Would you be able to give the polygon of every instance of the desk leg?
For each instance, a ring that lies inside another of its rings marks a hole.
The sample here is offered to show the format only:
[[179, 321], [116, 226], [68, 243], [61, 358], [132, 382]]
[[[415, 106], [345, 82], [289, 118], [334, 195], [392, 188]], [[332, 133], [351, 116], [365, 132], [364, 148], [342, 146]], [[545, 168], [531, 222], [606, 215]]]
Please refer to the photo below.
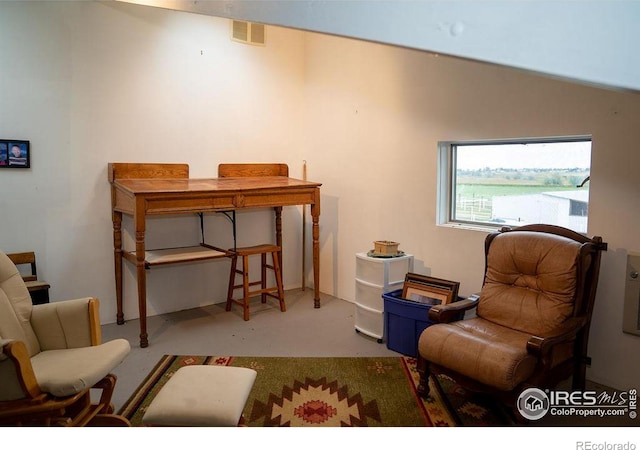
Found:
[[112, 216], [113, 224], [114, 259], [115, 280], [116, 288], [116, 300], [117, 312], [116, 316], [117, 322], [120, 325], [124, 323], [123, 305], [123, 285], [122, 280], [123, 276], [122, 251], [122, 232], [121, 228], [122, 224], [122, 213], [120, 212], [114, 211]]
[[[147, 321], [146, 310], [146, 279], [145, 256], [145, 221], [144, 212], [135, 216], [136, 240], [136, 268], [137, 276], [138, 298], [140, 329], [140, 348], [148, 347]], [[137, 211], [144, 211], [143, 207]]]
[[312, 227], [313, 253], [314, 286], [314, 308], [320, 308], [320, 275], [319, 277], [320, 272], [319, 268], [320, 264], [319, 251], [319, 227], [320, 205], [320, 194], [318, 189], [316, 194], [315, 203], [311, 205]]
[[283, 252], [282, 245], [282, 207], [274, 207], [275, 217], [276, 241], [276, 245], [281, 248], [279, 255], [279, 263], [281, 272], [282, 274], [282, 256]]

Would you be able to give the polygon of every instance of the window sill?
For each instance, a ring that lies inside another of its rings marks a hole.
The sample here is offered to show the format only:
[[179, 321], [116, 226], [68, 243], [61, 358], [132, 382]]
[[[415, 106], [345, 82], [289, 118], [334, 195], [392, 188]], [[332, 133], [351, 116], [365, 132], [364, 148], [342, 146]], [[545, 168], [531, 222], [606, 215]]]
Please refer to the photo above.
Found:
[[467, 230], [474, 231], [478, 231], [486, 233], [489, 233], [497, 231], [504, 225], [494, 226], [474, 224], [467, 223], [453, 222], [448, 222], [436, 225], [438, 226], [447, 228]]

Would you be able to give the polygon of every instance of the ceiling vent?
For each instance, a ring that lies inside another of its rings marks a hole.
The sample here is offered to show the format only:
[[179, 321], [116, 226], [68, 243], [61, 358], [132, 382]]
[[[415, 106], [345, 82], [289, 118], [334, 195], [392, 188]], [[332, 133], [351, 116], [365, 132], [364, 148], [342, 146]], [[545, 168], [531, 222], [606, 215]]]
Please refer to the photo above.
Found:
[[260, 45], [264, 46], [266, 41], [265, 37], [265, 25], [251, 22], [232, 20], [231, 22], [232, 26], [231, 35], [231, 40], [238, 42], [255, 45]]

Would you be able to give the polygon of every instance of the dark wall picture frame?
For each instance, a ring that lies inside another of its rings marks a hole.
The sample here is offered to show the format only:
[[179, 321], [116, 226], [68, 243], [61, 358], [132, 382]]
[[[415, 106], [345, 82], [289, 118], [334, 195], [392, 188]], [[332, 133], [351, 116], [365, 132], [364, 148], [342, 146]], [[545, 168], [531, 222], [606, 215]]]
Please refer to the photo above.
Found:
[[23, 140], [0, 139], [0, 168], [30, 168], [31, 159], [30, 142]]
[[459, 288], [459, 282], [441, 279], [413, 273], [406, 273], [402, 297], [405, 299], [428, 305], [432, 305], [447, 304], [456, 300]]

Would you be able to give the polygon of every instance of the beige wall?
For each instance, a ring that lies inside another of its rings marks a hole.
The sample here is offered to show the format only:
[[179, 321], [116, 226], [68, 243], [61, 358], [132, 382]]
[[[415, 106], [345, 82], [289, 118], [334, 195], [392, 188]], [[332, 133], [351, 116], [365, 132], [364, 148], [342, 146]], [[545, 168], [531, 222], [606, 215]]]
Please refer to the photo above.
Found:
[[[192, 177], [215, 177], [218, 163], [241, 161], [282, 161], [290, 164], [292, 175], [301, 175], [301, 162], [296, 155], [299, 148], [303, 89], [303, 40], [300, 32], [275, 28], [268, 30], [269, 46], [259, 47], [231, 42], [229, 20], [113, 3], [63, 2], [0, 3], [0, 56], [12, 70], [0, 72], [0, 137], [31, 140], [33, 168], [24, 172], [6, 170], [1, 173], [2, 190], [13, 194], [0, 197], [0, 230], [18, 230], [0, 234], [0, 248], [7, 252], [33, 248], [37, 253], [40, 274], [52, 283], [51, 295], [54, 300], [95, 294], [102, 300], [102, 321], [115, 322], [114, 286], [109, 185], [107, 181], [107, 162], [188, 162]], [[226, 295], [229, 261], [217, 261], [159, 269], [149, 272], [149, 315], [223, 301]], [[147, 248], [198, 244], [200, 238], [199, 223], [196, 216], [148, 221]], [[269, 211], [238, 214], [238, 245], [269, 239], [275, 233]], [[206, 238], [217, 245], [232, 247], [231, 225], [223, 215], [207, 217]], [[125, 317], [138, 317], [135, 283], [130, 265], [125, 265]], [[299, 207], [285, 211], [285, 230], [298, 242], [301, 216]], [[284, 257], [287, 265], [300, 267], [301, 252], [291, 244]], [[284, 278], [288, 286], [301, 284], [299, 270]], [[125, 242], [131, 243], [131, 229], [129, 225]], [[189, 295], [182, 294], [188, 285]]]
[[[94, 294], [102, 299], [102, 321], [115, 322], [111, 226], [106, 166], [109, 161], [188, 162], [194, 177], [214, 176], [219, 161], [287, 161], [293, 176], [301, 176], [302, 160], [308, 161], [308, 179], [322, 182], [321, 251], [321, 291], [352, 301], [354, 296], [355, 253], [368, 250], [376, 239], [398, 240], [402, 249], [415, 255], [417, 271], [460, 281], [463, 295], [478, 291], [482, 281], [484, 232], [436, 226], [436, 145], [439, 140], [524, 137], [572, 134], [593, 134], [593, 154], [589, 233], [602, 235], [611, 249], [605, 254], [591, 336], [591, 378], [618, 387], [632, 387], [640, 377], [639, 338], [621, 333], [625, 252], [640, 249], [640, 217], [632, 206], [640, 204], [640, 184], [633, 168], [640, 166], [640, 152], [633, 151], [639, 140], [640, 99], [637, 94], [608, 91], [558, 81], [493, 66], [434, 56], [423, 52], [310, 33], [269, 27], [266, 48], [247, 46], [229, 41], [227, 20], [123, 4], [43, 3], [0, 3], [0, 56], [13, 67], [0, 76], [0, 136], [32, 140], [33, 162], [30, 171], [5, 170], [0, 173], [0, 188], [12, 194], [0, 197], [0, 230], [17, 230], [0, 234], [0, 248], [7, 252], [33, 248], [39, 255], [41, 274], [51, 282], [54, 300]], [[222, 301], [226, 284], [226, 261], [155, 269], [148, 274], [150, 315]], [[176, 217], [149, 221], [148, 246], [195, 244], [199, 238], [197, 218]], [[285, 284], [290, 288], [300, 285], [300, 208], [285, 209]], [[268, 211], [240, 214], [240, 244], [270, 238], [273, 231]], [[209, 217], [206, 236], [223, 245], [230, 245], [230, 225], [223, 217]], [[138, 316], [131, 269], [126, 268], [126, 318]]]
[[634, 150], [640, 138], [640, 95], [597, 89], [527, 74], [512, 69], [435, 56], [422, 52], [309, 33], [306, 37], [306, 127], [304, 148], [313, 174], [323, 181], [322, 253], [323, 271], [321, 290], [347, 299], [354, 300], [355, 253], [371, 249], [373, 240], [388, 239], [401, 242], [400, 248], [415, 255], [416, 271], [461, 282], [462, 295], [480, 290], [484, 263], [483, 244], [485, 232], [436, 226], [437, 141], [442, 140], [488, 139], [589, 134], [593, 135], [589, 235], [601, 235], [610, 246], [603, 258], [600, 285], [590, 339], [590, 355], [594, 360], [588, 376], [614, 386], [633, 386], [640, 375], [639, 338], [621, 333], [626, 252], [640, 249], [640, 234], [634, 231], [640, 224], [637, 207], [640, 203], [640, 179], [636, 171], [640, 164], [640, 153]]

